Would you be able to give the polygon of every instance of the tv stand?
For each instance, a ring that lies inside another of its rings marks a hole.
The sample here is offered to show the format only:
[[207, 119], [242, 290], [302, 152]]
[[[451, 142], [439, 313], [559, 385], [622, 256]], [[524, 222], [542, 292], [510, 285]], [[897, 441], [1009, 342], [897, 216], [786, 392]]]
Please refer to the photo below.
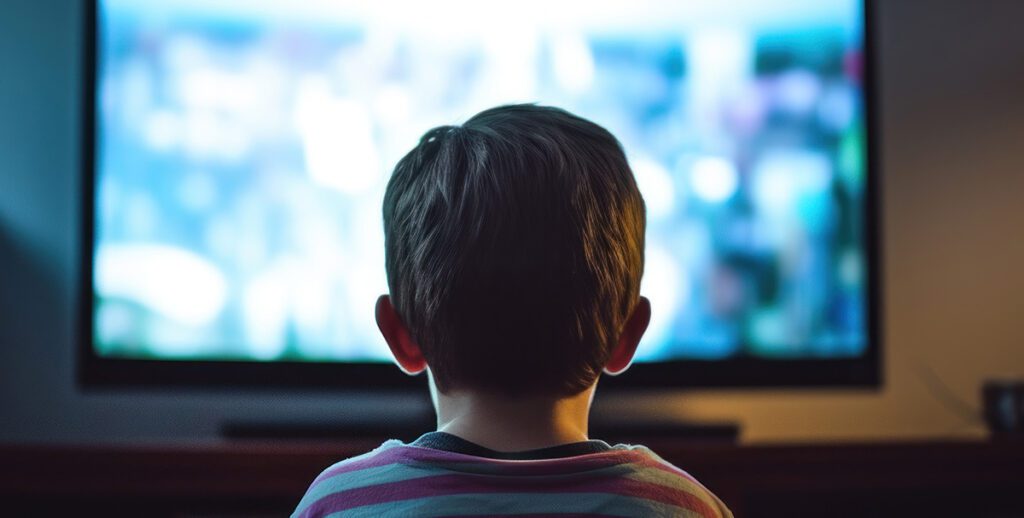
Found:
[[735, 444], [739, 442], [740, 424], [730, 422], [708, 423], [662, 420], [639, 420], [607, 421], [593, 417], [590, 424], [590, 437], [614, 444], [619, 443], [634, 444], [663, 443], [667, 441], [684, 442], [709, 442]]
[[388, 439], [398, 439], [408, 442], [437, 427], [432, 411], [429, 415], [421, 415], [397, 418], [353, 421], [349, 420], [291, 421], [249, 421], [227, 422], [220, 428], [220, 435], [226, 439], [256, 440], [351, 441], [383, 442]]
[[[352, 440], [371, 442], [381, 442], [388, 439], [399, 439], [407, 442], [435, 429], [434, 415], [357, 422], [327, 421], [304, 421], [228, 422], [221, 427], [221, 436], [227, 439], [250, 440], [313, 440], [317, 441]], [[609, 421], [597, 418], [591, 421], [590, 436], [613, 444], [620, 443], [632, 444], [661, 443], [666, 441], [736, 443], [739, 437], [739, 426], [735, 423], [698, 423], [661, 420], [637, 420]]]

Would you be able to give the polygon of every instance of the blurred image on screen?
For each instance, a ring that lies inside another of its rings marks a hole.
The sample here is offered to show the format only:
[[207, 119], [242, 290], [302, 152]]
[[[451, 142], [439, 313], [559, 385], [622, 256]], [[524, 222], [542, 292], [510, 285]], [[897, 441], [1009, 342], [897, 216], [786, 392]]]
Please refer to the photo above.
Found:
[[648, 208], [648, 231], [643, 294], [652, 300], [654, 315], [637, 360], [750, 358], [856, 358], [866, 349], [865, 140], [862, 77], [863, 15], [860, 2], [848, 0], [555, 1], [480, 2], [453, 0], [426, 2], [292, 0], [101, 0], [98, 16], [95, 181], [94, 346], [99, 356], [141, 359], [387, 361], [390, 356], [373, 320], [374, 299], [386, 290], [381, 202], [391, 168], [433, 126], [461, 123], [482, 109], [517, 101], [560, 106], [607, 127], [624, 145]]

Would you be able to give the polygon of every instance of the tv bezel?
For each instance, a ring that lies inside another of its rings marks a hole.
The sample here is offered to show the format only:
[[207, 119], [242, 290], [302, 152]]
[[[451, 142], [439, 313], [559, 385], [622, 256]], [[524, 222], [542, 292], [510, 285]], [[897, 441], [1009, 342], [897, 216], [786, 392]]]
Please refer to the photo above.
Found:
[[[93, 342], [94, 290], [96, 148], [99, 136], [96, 108], [96, 84], [99, 60], [97, 53], [99, 0], [88, 0], [85, 8], [81, 110], [82, 204], [78, 317], [78, 381], [81, 388], [158, 387], [349, 390], [410, 390], [424, 387], [423, 376], [409, 377], [391, 363], [355, 363], [288, 361], [161, 360], [113, 358], [97, 355]], [[635, 364], [621, 376], [604, 376], [601, 382], [602, 388], [626, 389], [769, 388], [817, 388], [821, 387], [878, 389], [882, 383], [882, 317], [883, 313], [880, 212], [878, 95], [875, 65], [875, 15], [873, 0], [863, 0], [863, 57], [862, 70], [866, 139], [865, 214], [864, 236], [866, 261], [867, 341], [864, 353], [857, 358], [817, 359], [766, 359], [749, 357], [714, 360], [680, 360]]]

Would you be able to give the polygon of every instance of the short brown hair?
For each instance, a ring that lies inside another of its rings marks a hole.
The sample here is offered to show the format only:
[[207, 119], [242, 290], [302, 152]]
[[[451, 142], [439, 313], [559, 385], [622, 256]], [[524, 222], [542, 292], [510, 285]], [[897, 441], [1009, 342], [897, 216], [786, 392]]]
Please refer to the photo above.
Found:
[[509, 105], [482, 111], [462, 125], [435, 127], [398, 163], [388, 184], [383, 206], [387, 277], [394, 306], [423, 353], [440, 391], [472, 389], [511, 395], [545, 394], [573, 395], [595, 382], [637, 301], [643, 268], [645, 205], [618, 139], [601, 126], [558, 108], [529, 105]]

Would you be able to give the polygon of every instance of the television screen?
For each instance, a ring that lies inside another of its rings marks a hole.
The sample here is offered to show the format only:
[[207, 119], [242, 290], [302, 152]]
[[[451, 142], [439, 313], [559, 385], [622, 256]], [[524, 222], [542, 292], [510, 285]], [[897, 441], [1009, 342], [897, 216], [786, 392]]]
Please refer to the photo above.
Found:
[[652, 299], [653, 318], [636, 361], [759, 359], [772, 360], [859, 358], [869, 346], [869, 248], [863, 3], [855, 0], [652, 0], [483, 2], [466, 0], [419, 2], [329, 0], [99, 0], [96, 6], [93, 119], [91, 287], [91, 354], [108, 359], [358, 363], [388, 362], [389, 356], [372, 314], [377, 295], [387, 292], [381, 212], [382, 195], [393, 165], [433, 126], [460, 123], [486, 107], [526, 101], [562, 107], [605, 126], [621, 140], [647, 204], [648, 228], [643, 294]]

